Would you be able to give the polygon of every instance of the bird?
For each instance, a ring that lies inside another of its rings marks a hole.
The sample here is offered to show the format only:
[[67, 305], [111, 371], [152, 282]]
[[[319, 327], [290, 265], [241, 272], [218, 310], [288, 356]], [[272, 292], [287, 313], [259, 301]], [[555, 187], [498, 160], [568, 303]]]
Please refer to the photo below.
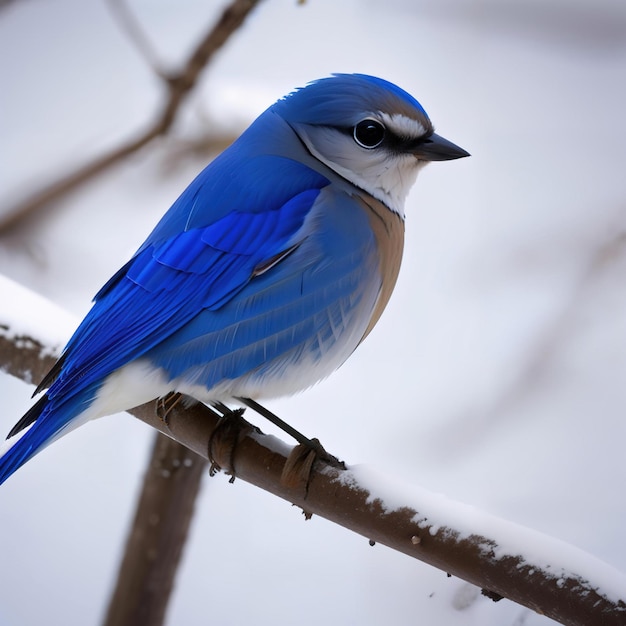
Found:
[[46, 446], [85, 422], [176, 393], [210, 405], [227, 406], [295, 394], [321, 381], [342, 365], [371, 331], [383, 312], [398, 278], [404, 243], [404, 201], [424, 164], [470, 156], [468, 152], [437, 134], [423, 106], [405, 90], [384, 79], [364, 74], [332, 74], [295, 89], [269, 107], [231, 145], [204, 168], [175, 201], [137, 251], [96, 293], [92, 307], [32, 396], [39, 399], [9, 432], [0, 456], [0, 484]]

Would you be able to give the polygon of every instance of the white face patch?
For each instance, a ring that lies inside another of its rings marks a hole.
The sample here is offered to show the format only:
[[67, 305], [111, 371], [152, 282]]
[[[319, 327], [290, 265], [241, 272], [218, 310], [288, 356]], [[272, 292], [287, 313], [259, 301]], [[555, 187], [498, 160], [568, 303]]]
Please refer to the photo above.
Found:
[[375, 115], [392, 133], [400, 137], [411, 139], [418, 139], [425, 135], [428, 130], [417, 120], [398, 113], [391, 114], [380, 112]]
[[[383, 146], [371, 149], [364, 148], [357, 144], [352, 136], [330, 127], [318, 127], [304, 126], [298, 128], [298, 133], [311, 153], [324, 164], [357, 187], [365, 191], [382, 202], [391, 210], [404, 217], [404, 203], [409, 191], [416, 179], [418, 172], [426, 163], [410, 154], [390, 152]], [[412, 133], [420, 123], [400, 115], [399, 118], [413, 122]]]

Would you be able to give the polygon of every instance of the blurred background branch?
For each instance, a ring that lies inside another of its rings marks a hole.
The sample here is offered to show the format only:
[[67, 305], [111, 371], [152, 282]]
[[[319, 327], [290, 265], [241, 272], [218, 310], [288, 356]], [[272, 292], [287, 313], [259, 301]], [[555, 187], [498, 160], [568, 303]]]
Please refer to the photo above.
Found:
[[168, 75], [162, 65], [155, 48], [144, 30], [125, 0], [108, 0], [108, 4], [121, 29], [125, 31], [128, 35], [130, 40], [135, 46], [145, 61], [152, 69], [155, 74], [161, 77], [164, 81], [168, 82]]
[[138, 499], [135, 515], [127, 541], [113, 592], [110, 598], [104, 626], [159, 626], [165, 622], [166, 612], [173, 588], [176, 574], [187, 538], [194, 511], [194, 507], [207, 464], [206, 460], [167, 436], [158, 433], [154, 440], [150, 461], [145, 472], [141, 494]]
[[[167, 91], [165, 102], [160, 113], [151, 125], [121, 145], [67, 174], [37, 191], [12, 207], [7, 208], [0, 217], [0, 235], [7, 234], [34, 217], [52, 203], [144, 147], [158, 137], [166, 135], [172, 127], [181, 106], [190, 92], [196, 85], [201, 73], [217, 51], [226, 43], [229, 38], [241, 25], [260, 0], [234, 0], [224, 10], [214, 26], [210, 28], [189, 57], [179, 73], [167, 75], [155, 65], [154, 55], [128, 10], [123, 9], [123, 0], [114, 0], [111, 5], [116, 7], [116, 14], [153, 68], [162, 79]], [[223, 145], [223, 140], [218, 140], [219, 145]]]

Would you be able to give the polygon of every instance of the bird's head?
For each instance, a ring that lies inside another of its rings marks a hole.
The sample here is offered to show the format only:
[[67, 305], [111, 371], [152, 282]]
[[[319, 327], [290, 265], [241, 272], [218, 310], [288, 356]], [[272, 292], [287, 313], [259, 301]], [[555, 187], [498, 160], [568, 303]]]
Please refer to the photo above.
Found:
[[321, 79], [293, 92], [277, 102], [272, 109], [290, 125], [311, 154], [341, 176], [381, 201], [392, 210], [403, 216], [404, 201], [421, 167], [429, 161], [450, 160], [468, 156], [468, 152], [434, 133], [433, 125], [420, 103], [396, 85], [375, 77], [359, 74], [335, 74], [330, 77]]

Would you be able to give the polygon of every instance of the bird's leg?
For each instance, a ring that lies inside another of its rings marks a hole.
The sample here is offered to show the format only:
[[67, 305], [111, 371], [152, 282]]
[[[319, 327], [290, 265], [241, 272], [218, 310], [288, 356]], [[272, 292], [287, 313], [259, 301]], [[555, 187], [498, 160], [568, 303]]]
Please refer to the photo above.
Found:
[[225, 448], [225, 450], [220, 450], [219, 457], [227, 455], [229, 460], [226, 472], [231, 475], [230, 482], [235, 482], [234, 456], [236, 447], [242, 427], [242, 421], [245, 426], [250, 427], [242, 418], [245, 408], [241, 408], [233, 410], [222, 403], [216, 402], [212, 404], [212, 409], [219, 417], [219, 421], [216, 427], [211, 434], [208, 443], [208, 456], [211, 463], [209, 470], [210, 475], [213, 476], [223, 469], [215, 459], [215, 451], [221, 448]]
[[243, 403], [255, 411], [296, 440], [300, 444], [314, 450], [322, 455], [327, 454], [318, 439], [310, 439], [306, 437], [276, 415], [254, 400], [249, 398], [237, 397], [235, 399]]
[[183, 396], [181, 393], [173, 391], [161, 397], [156, 400], [156, 413], [159, 418], [170, 431], [169, 416], [172, 411], [178, 404], [181, 400]]
[[296, 440], [298, 444], [291, 452], [284, 466], [281, 478], [282, 482], [288, 486], [295, 487], [304, 484], [305, 490], [308, 490], [311, 472], [314, 461], [318, 458], [335, 467], [345, 469], [345, 464], [325, 450], [318, 439], [309, 439], [259, 403], [249, 398], [236, 397], [236, 399], [255, 411]]

